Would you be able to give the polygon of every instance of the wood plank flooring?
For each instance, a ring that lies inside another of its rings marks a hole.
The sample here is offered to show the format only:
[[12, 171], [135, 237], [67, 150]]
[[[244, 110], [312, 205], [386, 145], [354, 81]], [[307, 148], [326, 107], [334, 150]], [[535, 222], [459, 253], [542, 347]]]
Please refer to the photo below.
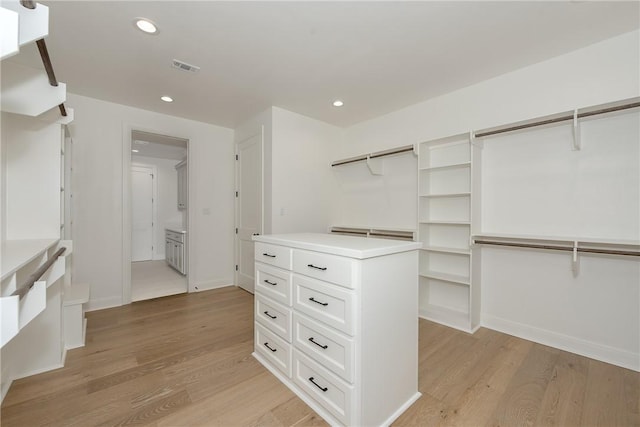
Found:
[[[135, 303], [128, 306], [88, 313], [87, 345], [70, 351], [64, 368], [14, 382], [2, 405], [0, 420], [1, 426], [126, 426], [133, 425], [170, 426], [303, 426], [327, 425], [322, 419], [253, 359], [253, 296], [239, 289], [231, 287], [212, 291], [180, 295]], [[640, 426], [640, 374], [635, 372], [485, 329], [470, 335], [420, 319], [419, 388], [424, 395], [393, 424], [402, 426]]]

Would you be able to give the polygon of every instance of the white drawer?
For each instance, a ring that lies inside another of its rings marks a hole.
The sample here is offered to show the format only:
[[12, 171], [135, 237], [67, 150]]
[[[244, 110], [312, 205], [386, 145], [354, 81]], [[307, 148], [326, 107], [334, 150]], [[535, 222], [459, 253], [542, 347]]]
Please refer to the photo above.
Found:
[[291, 342], [292, 333], [291, 328], [292, 319], [291, 316], [291, 309], [283, 306], [257, 293], [255, 296], [255, 319], [267, 328], [289, 342]]
[[268, 266], [261, 263], [256, 263], [255, 268], [255, 275], [256, 279], [255, 286], [256, 291], [268, 296], [274, 300], [290, 307], [292, 303], [291, 280], [291, 273], [288, 271]]
[[293, 305], [296, 310], [350, 335], [354, 336], [355, 296], [353, 292], [340, 287], [294, 274], [293, 278], [294, 296]]
[[293, 362], [293, 380], [306, 394], [315, 400], [338, 420], [345, 425], [351, 425], [352, 407], [354, 388], [347, 384], [331, 373], [298, 351], [294, 349]]
[[292, 270], [292, 249], [286, 247], [259, 242], [255, 242], [255, 250], [254, 254], [255, 260], [288, 270]]
[[292, 350], [291, 345], [259, 324], [255, 323], [255, 350], [266, 358], [274, 366], [283, 372], [287, 377], [291, 377], [292, 357]]
[[293, 332], [293, 343], [294, 347], [300, 350], [323, 366], [329, 369], [350, 383], [353, 383], [354, 371], [354, 343], [352, 339], [349, 339], [333, 330], [318, 323], [298, 313], [294, 313]]
[[343, 257], [315, 252], [293, 249], [293, 271], [305, 275], [351, 288], [353, 288], [355, 281], [353, 277], [356, 269], [356, 261], [350, 258]]

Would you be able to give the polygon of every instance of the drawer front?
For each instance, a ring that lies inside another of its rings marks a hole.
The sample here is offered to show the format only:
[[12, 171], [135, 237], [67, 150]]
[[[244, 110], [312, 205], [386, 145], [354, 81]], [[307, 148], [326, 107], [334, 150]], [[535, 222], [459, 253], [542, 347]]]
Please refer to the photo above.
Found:
[[292, 270], [292, 265], [291, 256], [292, 252], [291, 248], [259, 242], [255, 242], [255, 260], [281, 268], [288, 270]]
[[296, 310], [352, 336], [354, 335], [355, 297], [354, 292], [329, 284], [295, 274], [293, 275], [294, 297], [293, 305]]
[[352, 406], [354, 390], [353, 386], [348, 385], [319, 365], [298, 351], [294, 349], [293, 362], [293, 380], [306, 394], [315, 400], [338, 420], [345, 425], [352, 425]]
[[343, 257], [302, 250], [293, 250], [293, 268], [294, 272], [347, 287], [354, 288], [354, 282], [353, 275], [355, 271], [357, 261], [350, 258]]
[[353, 384], [354, 370], [354, 341], [298, 313], [294, 313], [293, 332], [293, 346], [301, 351], [348, 382]]
[[255, 294], [255, 319], [267, 328], [289, 342], [291, 342], [292, 333], [291, 322], [292, 324], [291, 309], [283, 306], [259, 294]]
[[291, 377], [292, 357], [292, 352], [291, 345], [286, 342], [279, 337], [257, 323], [255, 325], [255, 351], [264, 356], [271, 364], [284, 373], [287, 377]]
[[276, 301], [281, 303], [287, 306], [291, 306], [292, 302], [291, 279], [291, 272], [268, 266], [261, 263], [256, 263], [256, 268], [255, 275], [256, 279], [255, 286], [256, 291], [269, 297]]

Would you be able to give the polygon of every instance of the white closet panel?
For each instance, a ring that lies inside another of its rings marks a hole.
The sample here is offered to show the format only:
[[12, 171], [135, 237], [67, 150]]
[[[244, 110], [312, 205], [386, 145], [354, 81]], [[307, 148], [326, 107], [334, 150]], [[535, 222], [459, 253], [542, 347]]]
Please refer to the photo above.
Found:
[[640, 239], [640, 117], [638, 110], [580, 120], [581, 149], [575, 151], [571, 149], [573, 139], [571, 125], [560, 125], [498, 136], [485, 139], [482, 160], [482, 230], [486, 233], [495, 233], [635, 240]]

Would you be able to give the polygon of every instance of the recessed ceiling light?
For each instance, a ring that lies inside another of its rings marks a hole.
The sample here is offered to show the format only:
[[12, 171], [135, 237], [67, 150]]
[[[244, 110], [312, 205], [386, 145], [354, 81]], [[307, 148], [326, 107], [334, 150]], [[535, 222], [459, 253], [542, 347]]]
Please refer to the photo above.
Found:
[[344, 105], [344, 102], [340, 100], [337, 100], [333, 101], [332, 105], [336, 107], [340, 107]]
[[132, 149], [131, 151], [135, 153], [138, 153], [140, 151], [136, 149]]
[[173, 99], [171, 97], [167, 96], [163, 96], [162, 95], [161, 100], [168, 103], [173, 102]]
[[157, 26], [151, 21], [145, 18], [137, 18], [135, 22], [136, 27], [142, 31], [149, 34], [153, 34], [157, 33]]

